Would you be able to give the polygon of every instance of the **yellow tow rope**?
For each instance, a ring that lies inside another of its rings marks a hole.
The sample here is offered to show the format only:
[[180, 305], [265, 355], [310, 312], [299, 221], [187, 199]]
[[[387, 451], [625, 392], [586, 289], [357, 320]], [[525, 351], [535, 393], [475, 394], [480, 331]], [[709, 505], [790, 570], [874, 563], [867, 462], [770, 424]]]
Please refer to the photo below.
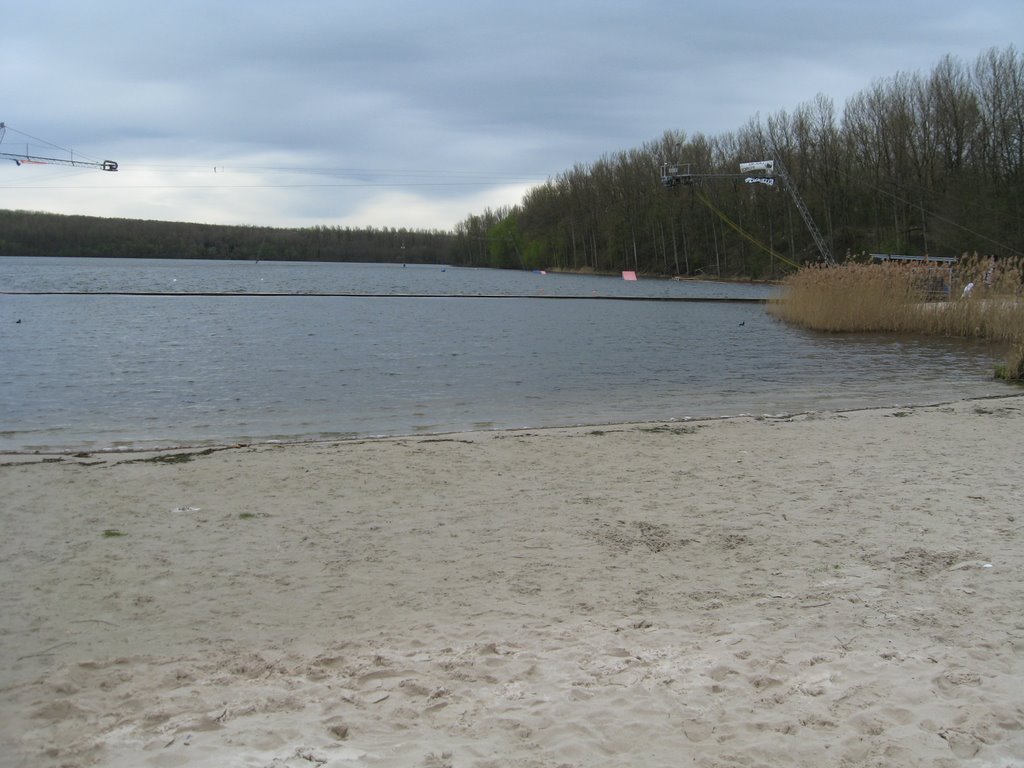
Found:
[[695, 188], [694, 193], [700, 201], [716, 214], [736, 232], [757, 247], [773, 256], [788, 265], [796, 269], [801, 267], [791, 260], [783, 256], [759, 241], [742, 229], [725, 214], [715, 206], [708, 199], [700, 190]]

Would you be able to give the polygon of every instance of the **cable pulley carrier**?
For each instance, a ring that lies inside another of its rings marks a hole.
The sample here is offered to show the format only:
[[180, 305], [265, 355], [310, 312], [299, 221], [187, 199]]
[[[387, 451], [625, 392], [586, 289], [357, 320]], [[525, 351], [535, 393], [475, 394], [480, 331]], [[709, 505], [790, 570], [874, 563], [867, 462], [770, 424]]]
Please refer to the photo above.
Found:
[[[39, 156], [28, 154], [26, 147], [26, 153], [18, 153], [0, 152], [0, 158], [12, 160], [19, 166], [26, 165], [56, 165], [77, 167], [96, 168], [105, 171], [118, 171], [118, 163], [111, 160], [96, 161], [86, 160], [77, 160], [70, 158], [58, 158]], [[1, 144], [8, 128], [5, 123], [0, 122], [0, 142]]]
[[680, 185], [692, 185], [703, 179], [730, 179], [743, 178], [745, 183], [774, 186], [777, 178], [790, 195], [808, 230], [811, 235], [824, 262], [831, 266], [835, 266], [836, 262], [824, 237], [815, 222], [806, 204], [779, 160], [763, 160], [759, 161], [740, 163], [740, 174], [713, 174], [692, 172], [690, 164], [664, 164], [661, 168], [661, 175], [663, 186], [670, 188]]

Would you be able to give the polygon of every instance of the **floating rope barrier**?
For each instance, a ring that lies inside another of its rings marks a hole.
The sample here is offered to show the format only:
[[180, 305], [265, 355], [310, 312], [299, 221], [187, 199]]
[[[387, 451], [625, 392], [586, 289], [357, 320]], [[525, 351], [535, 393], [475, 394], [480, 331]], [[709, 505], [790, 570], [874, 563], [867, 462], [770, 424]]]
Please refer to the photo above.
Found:
[[257, 292], [193, 292], [171, 291], [0, 291], [0, 295], [43, 296], [117, 296], [140, 297], [256, 297], [260, 298], [281, 297], [290, 297], [428, 299], [533, 299], [566, 300], [643, 301], [691, 303], [767, 303], [768, 298], [738, 297], [677, 297], [655, 296], [575, 295], [540, 294], [430, 294], [408, 293], [351, 293]]

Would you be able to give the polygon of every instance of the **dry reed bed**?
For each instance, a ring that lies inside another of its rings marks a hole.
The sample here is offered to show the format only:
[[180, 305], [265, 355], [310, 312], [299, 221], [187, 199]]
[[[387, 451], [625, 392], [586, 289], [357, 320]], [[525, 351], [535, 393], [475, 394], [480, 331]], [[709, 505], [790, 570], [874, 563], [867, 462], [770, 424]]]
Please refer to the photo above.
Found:
[[[948, 299], [935, 302], [929, 292], [937, 276], [944, 274], [936, 265], [911, 265], [889, 262], [881, 264], [847, 263], [838, 267], [807, 267], [786, 279], [779, 295], [769, 305], [769, 311], [777, 318], [800, 327], [829, 332], [892, 332], [961, 337], [974, 337], [1008, 345], [1007, 363], [996, 371], [999, 376], [1015, 379], [1024, 378], [1024, 299], [1022, 295], [1024, 264], [1021, 259], [992, 260], [965, 258], [953, 268], [949, 283]], [[974, 283], [967, 296], [963, 289]]]

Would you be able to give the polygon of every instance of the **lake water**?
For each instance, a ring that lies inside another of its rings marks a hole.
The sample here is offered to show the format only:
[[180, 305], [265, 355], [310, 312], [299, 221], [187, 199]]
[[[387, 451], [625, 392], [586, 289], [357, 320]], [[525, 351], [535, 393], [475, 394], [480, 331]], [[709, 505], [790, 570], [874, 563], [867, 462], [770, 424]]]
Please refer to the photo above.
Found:
[[768, 317], [762, 304], [664, 301], [673, 298], [764, 298], [770, 293], [765, 286], [526, 273], [432, 266], [26, 258], [2, 257], [0, 277], [0, 294], [0, 450], [90, 450], [423, 433], [799, 412], [809, 410], [916, 404], [1011, 393], [1011, 386], [991, 380], [998, 351], [978, 342], [883, 335], [826, 335], [792, 329]]

